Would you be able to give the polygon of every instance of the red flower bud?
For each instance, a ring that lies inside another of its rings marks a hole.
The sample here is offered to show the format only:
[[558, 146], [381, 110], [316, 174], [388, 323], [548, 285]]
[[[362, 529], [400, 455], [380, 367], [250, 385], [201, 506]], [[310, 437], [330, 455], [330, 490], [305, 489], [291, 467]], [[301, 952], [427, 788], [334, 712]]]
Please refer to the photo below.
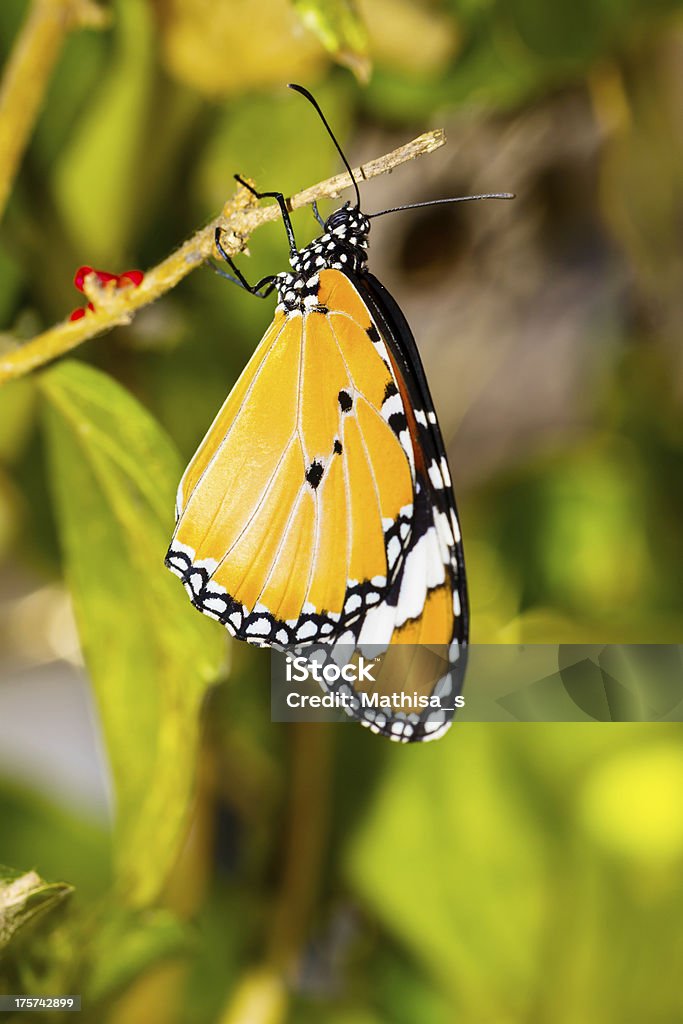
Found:
[[89, 301], [86, 308], [78, 308], [72, 311], [69, 317], [69, 321], [75, 321], [79, 320], [85, 316], [88, 311], [94, 312], [96, 307]]
[[94, 271], [90, 266], [82, 266], [78, 268], [74, 277], [74, 282], [75, 286], [79, 291], [83, 292], [84, 278]]
[[129, 282], [136, 287], [140, 285], [144, 277], [144, 272], [137, 270], [130, 270], [123, 273], [119, 276], [119, 286], [126, 286]]
[[[91, 273], [95, 275], [100, 285], [105, 286], [114, 280], [116, 288], [133, 286], [138, 288], [144, 277], [144, 272], [137, 270], [130, 270], [118, 275], [105, 271], [95, 269], [88, 266], [80, 266], [76, 272], [74, 278], [75, 287], [83, 293], [85, 280]], [[84, 317], [87, 311], [94, 311], [95, 307], [92, 302], [88, 302], [87, 307], [74, 310], [68, 318], [72, 321], [77, 321]]]
[[93, 272], [98, 279], [100, 285], [104, 286], [110, 282], [115, 280], [118, 284], [118, 276], [109, 272], [104, 271], [94, 270]]

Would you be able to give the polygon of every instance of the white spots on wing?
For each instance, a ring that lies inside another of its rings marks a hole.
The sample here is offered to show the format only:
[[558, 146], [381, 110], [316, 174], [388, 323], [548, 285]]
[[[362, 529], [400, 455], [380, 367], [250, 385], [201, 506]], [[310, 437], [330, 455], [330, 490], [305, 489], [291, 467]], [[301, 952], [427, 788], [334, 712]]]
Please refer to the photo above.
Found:
[[449, 563], [454, 562], [454, 540], [448, 516], [435, 508], [434, 513], [434, 520], [435, 526], [439, 540], [442, 558], [444, 562]]
[[272, 624], [270, 619], [264, 616], [262, 616], [249, 623], [245, 632], [251, 636], [259, 636], [264, 637], [270, 634]]
[[415, 472], [415, 463], [412, 442], [408, 429], [404, 429], [398, 433], [398, 440], [407, 456], [411, 471], [411, 474], [414, 478]]
[[203, 583], [203, 575], [199, 572], [194, 572], [188, 577], [189, 584], [195, 594], [197, 594], [201, 591]]
[[182, 543], [175, 537], [171, 546], [170, 551], [175, 554], [185, 555], [193, 563], [196, 554], [194, 549], [189, 546]]
[[400, 626], [408, 620], [416, 618], [421, 614], [425, 604], [428, 592], [445, 581], [445, 568], [440, 549], [436, 530], [432, 525], [406, 556], [396, 614], [396, 625]]
[[450, 672], [446, 672], [437, 683], [432, 693], [441, 700], [445, 697], [449, 697], [452, 691], [452, 678]]
[[381, 411], [382, 411], [383, 418], [387, 419], [392, 415], [396, 413], [403, 413], [404, 409], [400, 394], [397, 392], [390, 396], [383, 402]]
[[194, 563], [196, 568], [205, 570], [210, 577], [218, 567], [219, 563], [216, 559], [208, 557], [208, 558], [198, 560]]
[[456, 543], [460, 542], [461, 538], [460, 530], [459, 525], [456, 514], [454, 509], [451, 509], [450, 514], [451, 522], [453, 533], [454, 538]]
[[398, 537], [394, 535], [390, 540], [386, 552], [389, 569], [392, 570], [399, 558], [402, 550], [400, 541]]
[[448, 515], [438, 510], [435, 510], [435, 524], [439, 534], [443, 539], [448, 548], [453, 547], [455, 542]]
[[433, 459], [428, 468], [428, 475], [433, 487], [438, 490], [444, 490], [444, 481], [441, 472], [437, 464]]
[[434, 709], [427, 717], [424, 723], [423, 728], [428, 735], [425, 738], [426, 740], [435, 739], [446, 731], [450, 726], [450, 722], [446, 718], [446, 712], [441, 709]]
[[171, 572], [180, 578], [183, 576], [186, 568], [186, 563], [178, 558], [177, 556], [169, 555], [167, 557], [166, 563]]
[[179, 518], [183, 507], [183, 480], [181, 480], [178, 486], [176, 495], [175, 512], [176, 520]]
[[368, 610], [363, 620], [358, 639], [358, 644], [389, 644], [394, 629], [396, 608], [385, 603], [381, 603]]
[[413, 410], [416, 421], [422, 426], [427, 427], [427, 421], [424, 411], [417, 408]]
[[299, 627], [296, 633], [296, 640], [304, 640], [311, 639], [317, 635], [318, 629], [316, 625], [313, 621], [309, 620]]

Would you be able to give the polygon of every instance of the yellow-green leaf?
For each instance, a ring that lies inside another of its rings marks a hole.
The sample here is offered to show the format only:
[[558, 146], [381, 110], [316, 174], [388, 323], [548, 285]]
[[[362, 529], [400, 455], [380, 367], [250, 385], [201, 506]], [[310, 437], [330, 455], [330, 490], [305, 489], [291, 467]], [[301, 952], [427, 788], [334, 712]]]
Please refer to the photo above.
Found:
[[187, 955], [192, 946], [192, 934], [188, 925], [182, 922], [168, 910], [158, 909], [148, 909], [142, 913], [134, 911], [115, 911], [101, 924], [93, 941], [92, 965], [87, 981], [87, 998], [90, 1003], [107, 999], [120, 992], [155, 965]]
[[350, 68], [359, 80], [365, 84], [369, 79], [372, 67], [368, 51], [368, 38], [365, 25], [358, 11], [354, 0], [293, 0], [294, 6], [301, 20], [317, 37], [338, 62]]
[[116, 267], [128, 251], [140, 216], [136, 180], [149, 145], [150, 109], [153, 86], [154, 23], [150, 5], [139, 0], [116, 0], [114, 7], [114, 34], [112, 55], [92, 100], [62, 150], [53, 175], [57, 206], [76, 248], [90, 264]]
[[129, 905], [139, 905], [155, 899], [177, 854], [191, 798], [197, 745], [199, 705], [206, 687], [216, 675], [224, 649], [223, 630], [192, 610], [181, 587], [162, 564], [171, 531], [175, 489], [181, 472], [178, 456], [157, 422], [118, 384], [97, 370], [77, 362], [64, 362], [42, 376], [50, 472], [65, 566], [84, 653], [100, 713], [114, 784], [116, 803], [115, 865], [123, 897]]
[[73, 887], [65, 883], [51, 883], [44, 881], [34, 870], [23, 874], [0, 865], [0, 951], [7, 947], [14, 936], [20, 929], [38, 916], [52, 909], [73, 892]]

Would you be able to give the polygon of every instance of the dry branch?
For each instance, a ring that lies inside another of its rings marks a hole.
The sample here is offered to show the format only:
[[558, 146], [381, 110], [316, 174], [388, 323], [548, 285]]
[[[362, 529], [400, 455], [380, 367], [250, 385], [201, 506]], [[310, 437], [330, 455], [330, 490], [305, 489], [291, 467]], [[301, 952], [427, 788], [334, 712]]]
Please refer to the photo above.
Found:
[[[129, 323], [137, 310], [159, 298], [214, 253], [214, 236], [217, 225], [224, 230], [223, 245], [231, 255], [241, 250], [254, 230], [265, 223], [277, 219], [280, 214], [277, 205], [258, 206], [246, 190], [240, 187], [224, 208], [221, 215], [193, 235], [166, 259], [146, 273], [139, 287], [88, 289], [88, 298], [92, 298], [97, 309], [76, 322], [63, 321], [16, 348], [0, 355], [0, 383], [23, 375], [113, 327]], [[443, 145], [446, 139], [441, 129], [426, 133], [388, 154], [354, 169], [354, 175], [360, 180], [375, 177], [417, 157], [431, 152]], [[335, 197], [352, 184], [348, 173], [343, 173], [302, 191], [288, 200], [288, 207], [295, 209], [325, 197]]]

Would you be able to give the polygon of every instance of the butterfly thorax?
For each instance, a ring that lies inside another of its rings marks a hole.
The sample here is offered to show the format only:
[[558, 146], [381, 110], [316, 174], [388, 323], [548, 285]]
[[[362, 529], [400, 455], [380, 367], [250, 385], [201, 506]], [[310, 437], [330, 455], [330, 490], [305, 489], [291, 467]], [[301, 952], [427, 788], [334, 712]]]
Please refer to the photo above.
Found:
[[325, 223], [324, 233], [290, 257], [291, 272], [284, 272], [276, 276], [275, 283], [279, 299], [278, 308], [287, 312], [313, 310], [318, 304], [319, 274], [326, 269], [339, 269], [351, 274], [361, 273], [367, 260], [367, 250], [370, 221], [356, 208], [347, 203], [331, 215]]

